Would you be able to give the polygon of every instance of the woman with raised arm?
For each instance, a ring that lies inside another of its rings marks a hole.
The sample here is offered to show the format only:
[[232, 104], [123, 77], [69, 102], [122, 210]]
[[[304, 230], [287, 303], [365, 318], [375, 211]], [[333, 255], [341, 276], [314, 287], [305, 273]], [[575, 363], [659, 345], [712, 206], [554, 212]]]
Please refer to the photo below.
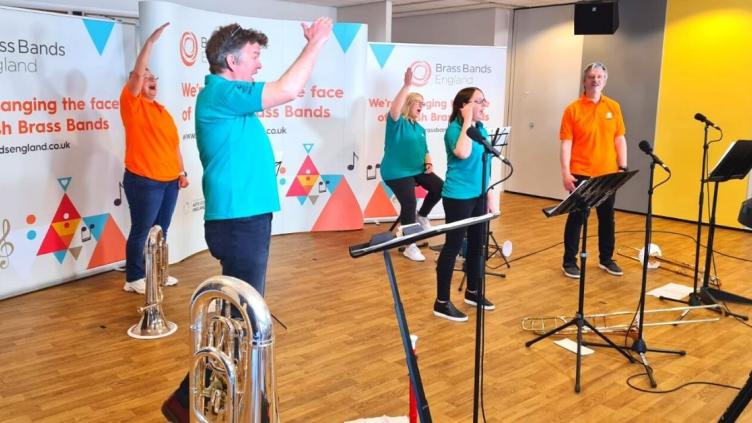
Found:
[[[399, 221], [402, 226], [417, 222], [425, 228], [430, 228], [428, 214], [441, 198], [443, 180], [434, 173], [431, 157], [427, 147], [426, 134], [425, 130], [418, 122], [420, 115], [425, 104], [422, 95], [409, 91], [412, 84], [412, 71], [409, 67], [404, 74], [404, 83], [392, 102], [386, 120], [384, 156], [381, 163], [381, 174], [384, 181], [394, 193], [401, 206]], [[411, 260], [424, 262], [425, 258], [414, 242], [405, 249], [404, 255]], [[416, 185], [423, 187], [428, 193], [420, 209], [416, 212], [417, 201], [415, 191]]]

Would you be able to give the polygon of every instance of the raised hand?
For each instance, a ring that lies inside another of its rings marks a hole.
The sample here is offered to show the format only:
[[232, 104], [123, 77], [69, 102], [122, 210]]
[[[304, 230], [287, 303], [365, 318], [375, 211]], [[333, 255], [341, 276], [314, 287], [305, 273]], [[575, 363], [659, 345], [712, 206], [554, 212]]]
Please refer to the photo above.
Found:
[[333, 24], [331, 18], [322, 17], [315, 20], [310, 26], [306, 26], [305, 24], [301, 23], [304, 35], [309, 44], [323, 44], [328, 40], [331, 34]]
[[413, 75], [411, 66], [410, 68], [409, 66], [406, 70], [404, 77], [404, 85], [408, 86], [413, 84], [412, 83]]
[[473, 118], [474, 110], [476, 105], [472, 102], [468, 102], [462, 107], [461, 112], [462, 117], [464, 122], [472, 122]]
[[165, 23], [159, 27], [151, 34], [147, 40], [147, 42], [156, 42], [156, 41], [161, 35], [164, 30], [170, 23], [168, 22], [166, 23]]

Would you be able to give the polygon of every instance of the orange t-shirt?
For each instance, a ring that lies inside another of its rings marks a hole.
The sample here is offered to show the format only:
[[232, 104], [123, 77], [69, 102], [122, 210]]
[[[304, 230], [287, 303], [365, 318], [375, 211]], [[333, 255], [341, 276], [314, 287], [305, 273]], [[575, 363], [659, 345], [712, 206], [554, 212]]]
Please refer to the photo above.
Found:
[[560, 140], [572, 140], [572, 145], [570, 165], [570, 173], [580, 175], [593, 177], [618, 171], [617, 153], [614, 141], [616, 137], [625, 135], [625, 127], [620, 107], [617, 102], [603, 95], [598, 103], [594, 103], [583, 94], [579, 99], [569, 104], [563, 113], [560, 130]]
[[178, 179], [181, 170], [178, 152], [179, 140], [176, 126], [171, 116], [164, 106], [155, 101], [151, 102], [147, 101], [140, 96], [135, 96], [124, 86], [120, 98], [120, 112], [126, 134], [125, 168], [134, 174], [158, 181], [170, 181]]

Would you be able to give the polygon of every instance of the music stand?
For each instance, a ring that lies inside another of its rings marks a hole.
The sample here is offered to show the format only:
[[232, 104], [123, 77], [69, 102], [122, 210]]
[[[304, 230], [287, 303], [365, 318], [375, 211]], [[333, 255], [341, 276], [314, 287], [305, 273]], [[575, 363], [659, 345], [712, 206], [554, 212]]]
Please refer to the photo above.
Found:
[[[708, 234], [703, 281], [699, 296], [701, 301], [706, 304], [718, 304], [718, 300], [748, 304], [752, 304], [751, 299], [717, 289], [709, 286], [711, 260], [712, 260], [714, 237], [716, 222], [716, 214], [719, 183], [734, 179], [743, 179], [752, 169], [752, 141], [746, 140], [740, 140], [731, 144], [709, 176], [707, 181], [714, 183], [714, 190]], [[740, 316], [733, 313], [727, 313], [747, 320], [747, 316]]]
[[[496, 216], [490, 213], [484, 215], [460, 220], [448, 224], [436, 225], [426, 231], [419, 227], [410, 228], [406, 226], [407, 232], [398, 238], [391, 232], [380, 233], [373, 236], [369, 242], [349, 246], [350, 257], [357, 258], [377, 252], [382, 252], [393, 297], [395, 310], [401, 338], [406, 357], [406, 361], [416, 400], [419, 418], [421, 423], [428, 423], [432, 421], [428, 404], [423, 387], [417, 362], [417, 357], [412, 348], [408, 326], [400, 296], [390, 254], [390, 250], [457, 229], [487, 222]], [[409, 230], [415, 228], [415, 232]]]
[[608, 174], [583, 181], [569, 196], [556, 206], [543, 209], [547, 217], [571, 213], [582, 213], [583, 219], [581, 242], [578, 308], [574, 318], [564, 324], [525, 343], [526, 348], [573, 325], [577, 325], [577, 348], [575, 392], [580, 393], [581, 348], [583, 343], [582, 339], [583, 327], [586, 326], [601, 338], [611, 347], [617, 350], [632, 363], [636, 362], [624, 349], [618, 346], [599, 331], [584, 317], [584, 295], [587, 253], [587, 235], [588, 219], [591, 208], [597, 207], [612, 195], [638, 171], [632, 171]]
[[752, 398], [752, 371], [746, 383], [721, 417], [717, 423], [729, 423], [736, 422], [739, 417]]

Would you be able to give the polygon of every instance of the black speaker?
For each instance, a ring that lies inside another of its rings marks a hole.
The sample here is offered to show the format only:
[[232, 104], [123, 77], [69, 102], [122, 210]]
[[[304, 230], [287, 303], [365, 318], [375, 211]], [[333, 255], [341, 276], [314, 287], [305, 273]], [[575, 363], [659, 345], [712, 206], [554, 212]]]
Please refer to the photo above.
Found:
[[752, 228], [752, 198], [751, 198], [743, 202], [739, 213], [738, 222], [743, 225]]
[[575, 3], [574, 20], [574, 31], [575, 35], [603, 34], [613, 34], [619, 28], [618, 4], [618, 0], [600, 0], [598, 1], [586, 1]]

